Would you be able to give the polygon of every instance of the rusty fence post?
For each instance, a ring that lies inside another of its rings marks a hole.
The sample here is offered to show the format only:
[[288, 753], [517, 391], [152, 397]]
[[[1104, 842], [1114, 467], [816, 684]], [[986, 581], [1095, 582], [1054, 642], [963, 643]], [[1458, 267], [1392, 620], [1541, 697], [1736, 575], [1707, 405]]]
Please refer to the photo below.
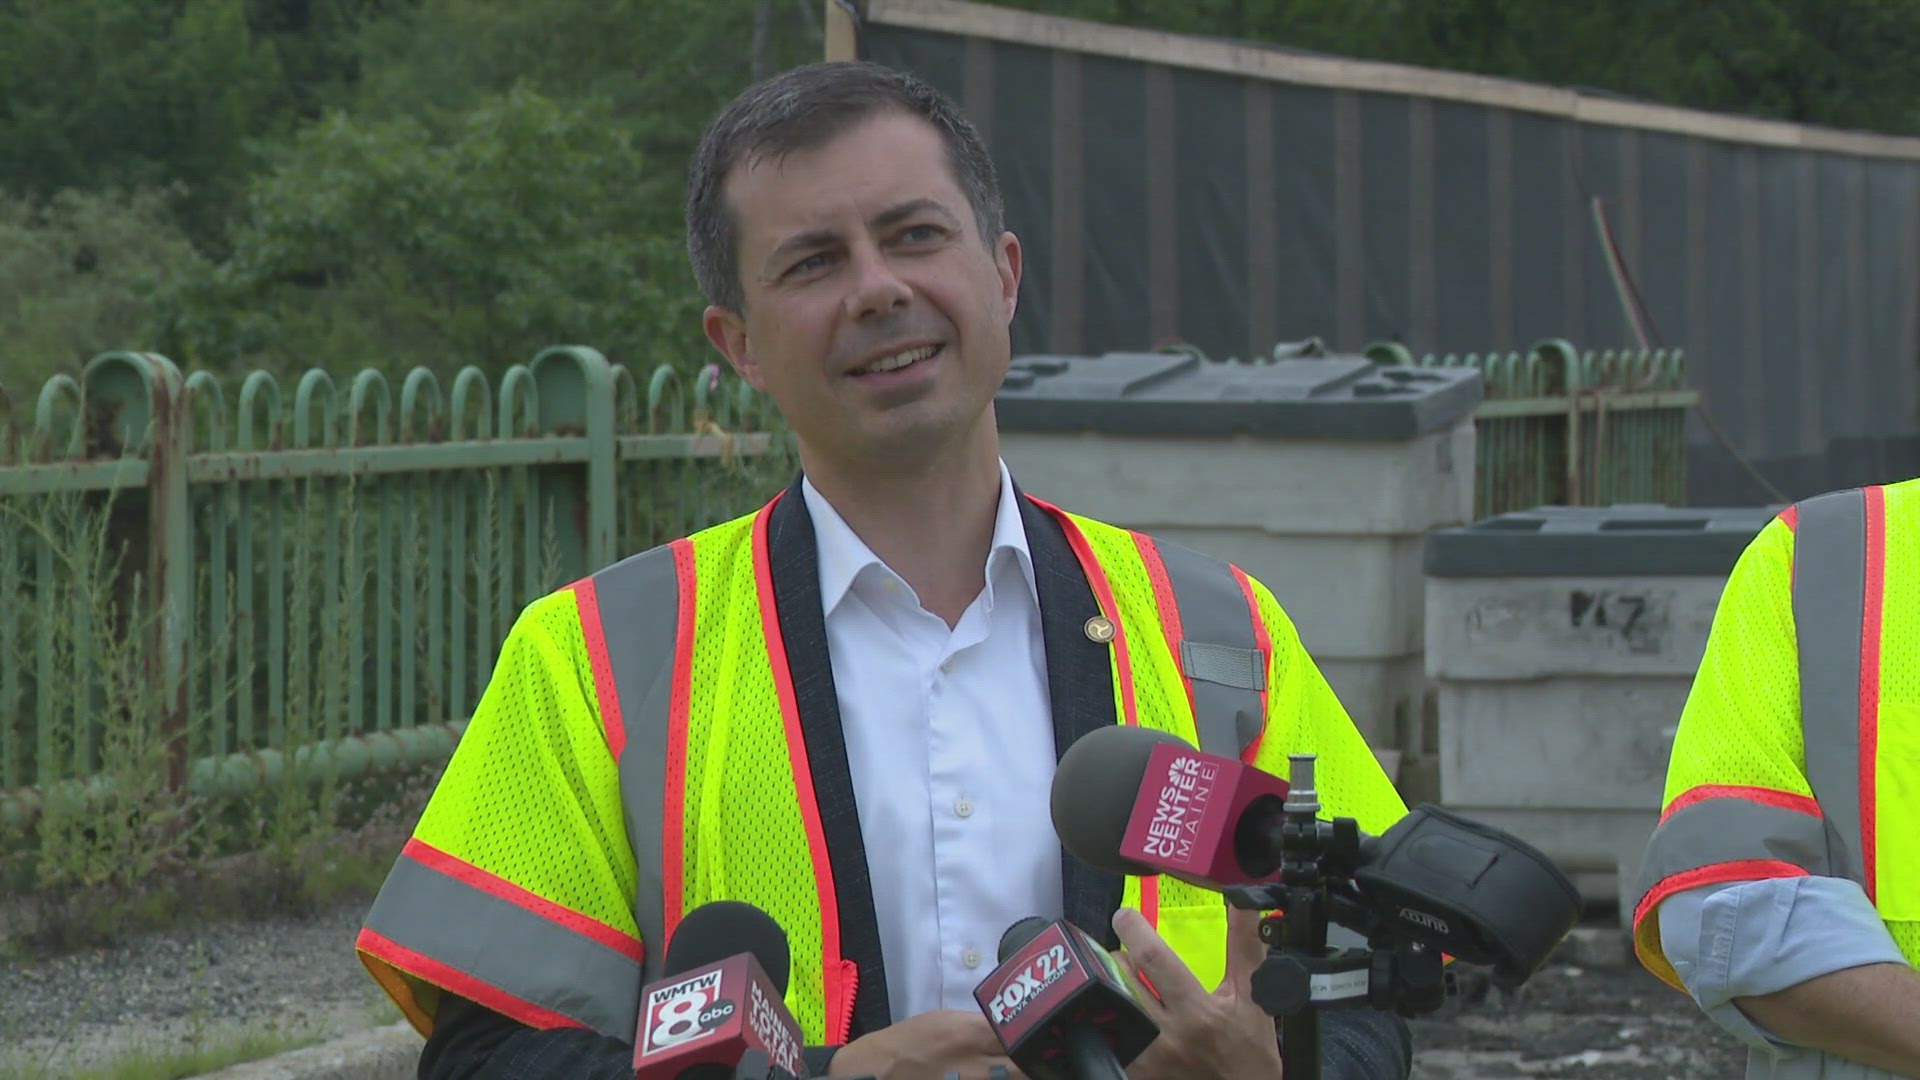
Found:
[[142, 455], [146, 458], [146, 598], [151, 608], [134, 616], [151, 620], [149, 667], [159, 714], [153, 718], [166, 744], [168, 789], [183, 790], [187, 780], [188, 688], [187, 667], [193, 623], [193, 552], [186, 456], [190, 426], [183, 376], [172, 362], [160, 354], [118, 351], [102, 354], [87, 364], [82, 381], [89, 436], [99, 442], [92, 449], [126, 458]]

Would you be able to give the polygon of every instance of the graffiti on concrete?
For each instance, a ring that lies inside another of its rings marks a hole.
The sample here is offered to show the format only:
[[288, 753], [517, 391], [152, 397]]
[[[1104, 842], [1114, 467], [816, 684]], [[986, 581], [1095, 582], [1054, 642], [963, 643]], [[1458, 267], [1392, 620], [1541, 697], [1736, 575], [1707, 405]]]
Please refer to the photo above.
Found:
[[1597, 590], [1575, 589], [1568, 592], [1568, 619], [1570, 628], [1586, 635], [1616, 637], [1634, 653], [1658, 653], [1665, 647], [1671, 623], [1666, 596], [1640, 591], [1602, 589]]

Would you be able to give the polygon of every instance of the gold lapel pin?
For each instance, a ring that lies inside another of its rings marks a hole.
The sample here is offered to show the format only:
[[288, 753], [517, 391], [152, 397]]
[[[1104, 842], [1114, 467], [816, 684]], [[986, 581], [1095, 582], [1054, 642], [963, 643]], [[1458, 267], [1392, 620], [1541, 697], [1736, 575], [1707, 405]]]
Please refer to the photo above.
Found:
[[1087, 638], [1094, 642], [1104, 644], [1113, 640], [1117, 632], [1115, 624], [1109, 619], [1101, 615], [1095, 615], [1087, 620], [1084, 625], [1084, 632]]

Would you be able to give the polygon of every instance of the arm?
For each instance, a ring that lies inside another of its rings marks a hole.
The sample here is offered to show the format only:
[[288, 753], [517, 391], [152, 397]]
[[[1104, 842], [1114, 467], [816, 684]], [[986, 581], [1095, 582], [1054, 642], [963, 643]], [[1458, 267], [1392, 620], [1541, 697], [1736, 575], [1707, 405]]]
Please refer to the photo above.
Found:
[[[441, 1000], [454, 993], [528, 1028], [593, 1030], [612, 1039], [630, 1039], [645, 952], [631, 911], [638, 873], [624, 831], [616, 770], [579, 656], [581, 636], [574, 596], [564, 590], [529, 605], [508, 635], [492, 677], [432, 797], [366, 918], [357, 944], [361, 959], [418, 1031], [430, 1036]], [[473, 1039], [462, 1044], [479, 1053], [491, 1042]]]
[[[633, 1045], [580, 1028], [534, 1029], [461, 997], [442, 994], [432, 1033], [420, 1058], [418, 1080], [633, 1080]], [[802, 1051], [809, 1074], [827, 1075], [836, 1047], [813, 1047]]]
[[1876, 963], [1832, 972], [1767, 995], [1736, 998], [1736, 1003], [1756, 1021], [1794, 1043], [1818, 1049], [1903, 1076], [1920, 1076], [1920, 973], [1903, 963]]
[[[1672, 987], [1689, 992], [1698, 979], [1678, 970], [1676, 964], [1715, 954], [1694, 918], [1702, 908], [1680, 895], [1711, 886], [1798, 879], [1827, 874], [1825, 824], [1805, 774], [1805, 757], [1799, 717], [1798, 649], [1791, 611], [1792, 532], [1778, 519], [1762, 530], [1736, 563], [1715, 610], [1711, 630], [1674, 735], [1662, 800], [1663, 813], [1643, 855], [1634, 920], [1635, 951], [1642, 964]], [[1717, 948], [1738, 950], [1743, 965], [1766, 957], [1728, 927]], [[1664, 920], [1686, 914], [1688, 924], [1669, 935]], [[1669, 940], [1679, 953], [1667, 955]]]
[[1749, 1002], [1769, 999], [1802, 984], [1865, 965], [1906, 964], [1877, 912], [1857, 883], [1837, 878], [1807, 876], [1726, 883], [1677, 893], [1660, 904], [1661, 947], [1689, 993], [1714, 1022], [1753, 1047], [1776, 1055], [1786, 1043], [1832, 1049], [1808, 1040], [1798, 1025], [1783, 1027], [1752, 1009]]
[[583, 1080], [633, 1080], [633, 1046], [582, 1028], [534, 1029], [461, 997], [443, 993], [417, 1071], [418, 1080], [540, 1080], [568, 1078]]
[[1820, 810], [1811, 798], [1800, 722], [1797, 643], [1791, 608], [1792, 532], [1776, 520], [1754, 540], [1735, 567], [1715, 613], [1713, 628], [1677, 731], [1666, 786], [1663, 821], [1649, 845], [1646, 893], [1636, 924], [1636, 950], [1650, 971], [1692, 994], [1711, 1018], [1762, 1052], [1776, 1054], [1794, 1043], [1915, 1076], [1920, 1070], [1913, 1032], [1920, 1013], [1920, 989], [1874, 907], [1858, 884], [1826, 875]]

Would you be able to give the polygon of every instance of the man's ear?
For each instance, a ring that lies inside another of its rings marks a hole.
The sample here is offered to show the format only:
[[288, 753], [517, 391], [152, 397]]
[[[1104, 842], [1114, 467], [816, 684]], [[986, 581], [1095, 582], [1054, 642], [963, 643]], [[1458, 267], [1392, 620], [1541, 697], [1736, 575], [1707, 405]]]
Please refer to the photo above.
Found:
[[1017, 236], [1009, 231], [1003, 233], [995, 246], [995, 262], [1001, 281], [1007, 319], [1010, 324], [1016, 309], [1019, 284], [1022, 271], [1022, 250]]
[[708, 305], [703, 314], [703, 327], [707, 337], [739, 376], [756, 390], [764, 392], [766, 388], [759, 365], [751, 357], [746, 326], [741, 316], [727, 308], [717, 305]]

